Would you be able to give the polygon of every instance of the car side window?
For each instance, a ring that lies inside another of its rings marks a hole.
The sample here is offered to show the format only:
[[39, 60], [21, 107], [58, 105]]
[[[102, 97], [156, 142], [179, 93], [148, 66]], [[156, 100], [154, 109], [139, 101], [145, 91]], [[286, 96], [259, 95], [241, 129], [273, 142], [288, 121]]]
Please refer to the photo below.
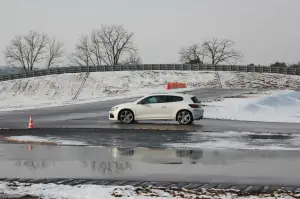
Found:
[[149, 97], [145, 99], [145, 103], [149, 104], [156, 103], [157, 103], [157, 100], [155, 96], [150, 96], [152, 97]]
[[163, 103], [167, 102], [167, 96], [151, 96], [149, 97], [148, 97], [142, 100], [142, 103], [145, 104], [161, 103]]
[[142, 100], [141, 101], [142, 104], [147, 104], [156, 103], [157, 100], [156, 100], [155, 96], [152, 96], [145, 98]]
[[163, 95], [161, 96], [156, 96], [157, 98], [157, 103], [164, 103], [168, 102], [168, 96]]
[[168, 98], [168, 102], [176, 102], [183, 101], [183, 97], [177, 96], [169, 96]]

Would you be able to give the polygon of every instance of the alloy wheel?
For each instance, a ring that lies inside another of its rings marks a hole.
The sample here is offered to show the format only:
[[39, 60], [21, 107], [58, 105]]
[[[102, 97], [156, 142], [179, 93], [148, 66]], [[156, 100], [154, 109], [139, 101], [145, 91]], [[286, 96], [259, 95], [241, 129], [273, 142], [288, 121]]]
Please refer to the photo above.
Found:
[[180, 124], [188, 124], [192, 122], [192, 118], [191, 114], [187, 111], [180, 111], [178, 114], [177, 119]]
[[133, 122], [134, 117], [132, 111], [128, 110], [125, 110], [121, 112], [120, 116], [120, 120], [124, 123], [128, 124]]

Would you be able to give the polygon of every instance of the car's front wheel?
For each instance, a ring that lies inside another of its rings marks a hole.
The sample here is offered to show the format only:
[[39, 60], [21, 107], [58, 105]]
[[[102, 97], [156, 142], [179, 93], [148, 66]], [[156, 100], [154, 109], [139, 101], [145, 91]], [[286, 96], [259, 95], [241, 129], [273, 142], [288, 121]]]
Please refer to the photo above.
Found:
[[193, 117], [191, 113], [189, 112], [191, 111], [186, 110], [182, 110], [178, 112], [177, 115], [176, 119], [179, 123], [184, 125], [191, 124], [193, 121]]
[[132, 111], [127, 109], [125, 110], [121, 110], [119, 114], [119, 119], [122, 123], [129, 124], [134, 122], [134, 115]]

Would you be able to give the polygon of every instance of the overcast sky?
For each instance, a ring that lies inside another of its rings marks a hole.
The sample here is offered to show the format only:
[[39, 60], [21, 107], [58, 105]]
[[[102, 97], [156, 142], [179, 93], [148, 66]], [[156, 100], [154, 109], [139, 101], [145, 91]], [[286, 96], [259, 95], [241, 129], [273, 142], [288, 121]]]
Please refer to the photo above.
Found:
[[292, 63], [300, 61], [300, 11], [300, 0], [0, 0], [0, 65], [5, 65], [3, 51], [15, 35], [26, 33], [31, 30], [47, 33], [63, 41], [68, 51], [72, 52], [76, 41], [80, 35], [88, 33], [93, 29], [97, 29], [102, 24], [122, 24], [127, 30], [135, 33], [135, 38], [143, 63], [179, 63], [178, 52], [181, 47], [215, 37], [220, 38], [232, 39], [237, 43], [236, 48], [245, 54], [244, 64], [254, 63], [268, 66], [273, 61], [281, 61]]

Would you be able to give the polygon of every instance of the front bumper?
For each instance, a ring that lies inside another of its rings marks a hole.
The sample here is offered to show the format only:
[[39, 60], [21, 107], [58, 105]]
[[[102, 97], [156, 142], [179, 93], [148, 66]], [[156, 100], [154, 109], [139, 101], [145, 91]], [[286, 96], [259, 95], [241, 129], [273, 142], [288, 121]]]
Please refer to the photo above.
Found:
[[114, 121], [118, 120], [118, 112], [116, 111], [109, 111], [109, 117], [108, 115], [109, 119], [110, 120], [114, 120]]

